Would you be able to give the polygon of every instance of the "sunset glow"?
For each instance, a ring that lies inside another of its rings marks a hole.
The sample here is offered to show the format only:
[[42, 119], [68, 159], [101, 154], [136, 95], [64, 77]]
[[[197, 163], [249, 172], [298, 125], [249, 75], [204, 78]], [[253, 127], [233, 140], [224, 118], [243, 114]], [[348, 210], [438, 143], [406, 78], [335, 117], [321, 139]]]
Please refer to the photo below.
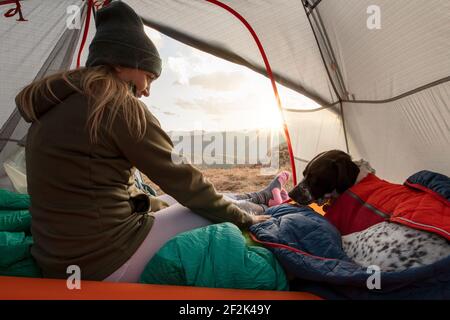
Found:
[[[220, 131], [266, 129], [274, 129], [278, 130], [282, 128], [282, 121], [270, 79], [244, 67], [224, 60], [185, 45], [177, 41], [167, 37], [152, 29], [146, 28], [147, 35], [153, 40], [159, 51], [163, 62], [163, 71], [160, 77], [152, 85], [150, 97], [143, 99], [150, 111], [156, 115], [165, 130], [186, 130], [201, 129], [207, 131]], [[301, 95], [278, 84], [277, 86], [283, 107], [287, 108], [312, 109], [320, 106]]]

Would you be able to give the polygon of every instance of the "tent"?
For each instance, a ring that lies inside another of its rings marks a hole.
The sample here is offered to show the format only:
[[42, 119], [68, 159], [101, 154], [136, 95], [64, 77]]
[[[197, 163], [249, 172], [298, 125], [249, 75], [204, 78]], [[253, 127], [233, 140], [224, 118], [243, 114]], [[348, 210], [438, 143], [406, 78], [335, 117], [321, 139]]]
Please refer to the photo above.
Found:
[[[306, 163], [322, 150], [339, 149], [349, 152], [353, 157], [369, 160], [379, 176], [394, 182], [402, 182], [414, 172], [425, 169], [450, 175], [450, 4], [448, 0], [347, 0], [343, 1], [329, 0], [125, 0], [142, 18], [145, 24], [168, 36], [199, 49], [249, 68], [268, 77], [275, 95], [274, 108], [278, 105], [282, 114], [293, 167], [298, 181]], [[110, 0], [0, 0], [1, 83], [0, 88], [0, 163], [17, 156], [26, 137], [27, 125], [21, 118], [14, 104], [14, 97], [22, 87], [34, 80], [60, 70], [82, 66], [86, 60], [88, 46], [95, 32], [94, 13]], [[321, 106], [315, 110], [286, 109], [277, 94], [277, 84], [282, 84], [314, 100]], [[0, 168], [0, 188], [12, 188], [11, 176], [2, 164]]]
[[[432, 0], [425, 6], [422, 0], [350, 0], [342, 1], [320, 0], [235, 1], [197, 0], [125, 0], [142, 18], [145, 24], [173, 38], [204, 51], [250, 68], [271, 78], [275, 93], [278, 82], [316, 101], [322, 107], [312, 110], [283, 109], [283, 100], [279, 103], [290, 139], [292, 161], [296, 168], [296, 179], [301, 178], [302, 169], [312, 157], [322, 151], [335, 148], [347, 151], [355, 158], [369, 160], [379, 176], [394, 182], [401, 182], [408, 176], [419, 170], [426, 169], [450, 175], [450, 30], [447, 25], [450, 18], [450, 2], [443, 0]], [[21, 1], [0, 1], [1, 76], [0, 97], [0, 162], [12, 156], [26, 134], [27, 127], [16, 110], [13, 98], [20, 88], [33, 80], [58, 70], [83, 65], [90, 40], [95, 32], [94, 14], [97, 9], [111, 1], [73, 0], [50, 1], [46, 0]], [[0, 165], [3, 188], [11, 183]]]

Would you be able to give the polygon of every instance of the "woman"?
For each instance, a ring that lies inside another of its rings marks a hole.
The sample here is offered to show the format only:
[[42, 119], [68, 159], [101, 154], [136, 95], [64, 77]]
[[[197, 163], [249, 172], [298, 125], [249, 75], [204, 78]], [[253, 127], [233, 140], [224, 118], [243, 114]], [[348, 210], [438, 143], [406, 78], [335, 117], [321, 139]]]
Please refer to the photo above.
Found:
[[[28, 85], [16, 96], [16, 103], [25, 120], [32, 123], [27, 136], [26, 155], [28, 190], [31, 197], [32, 233], [35, 241], [31, 251], [45, 277], [66, 278], [69, 265], [80, 266], [82, 279], [135, 282], [152, 255], [169, 239], [178, 233], [209, 224], [228, 221], [244, 228], [265, 220], [268, 216], [251, 216], [217, 193], [211, 183], [207, 182], [199, 171], [188, 164], [177, 164], [172, 161], [172, 143], [156, 119], [138, 99], [142, 95], [149, 96], [151, 83], [161, 74], [161, 61], [157, 50], [145, 33], [141, 19], [129, 6], [121, 2], [115, 2], [98, 11], [96, 22], [97, 31], [90, 47], [86, 68], [59, 73]], [[180, 203], [172, 206], [158, 198], [150, 198], [134, 186], [134, 171], [136, 167]]]

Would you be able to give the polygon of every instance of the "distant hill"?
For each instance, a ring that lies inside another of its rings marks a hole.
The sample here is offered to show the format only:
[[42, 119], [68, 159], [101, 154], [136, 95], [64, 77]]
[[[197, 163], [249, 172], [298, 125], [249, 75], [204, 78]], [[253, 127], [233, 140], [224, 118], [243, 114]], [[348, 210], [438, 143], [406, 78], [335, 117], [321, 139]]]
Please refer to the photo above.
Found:
[[[268, 173], [261, 170], [264, 166], [260, 164], [206, 164], [204, 160], [199, 164], [193, 164], [202, 171], [206, 178], [212, 182], [217, 190], [221, 192], [228, 192], [235, 193], [256, 191], [261, 189], [268, 185], [273, 178], [275, 174], [283, 170], [291, 171], [290, 162], [287, 145], [281, 133], [279, 136], [279, 148], [276, 148], [279, 162], [277, 167], [272, 173]], [[250, 143], [258, 142], [258, 139], [266, 138], [268, 130], [254, 130], [256, 131], [238, 132], [231, 132], [234, 134], [228, 136], [223, 132], [169, 132], [169, 136], [173, 139], [176, 147], [177, 143], [183, 143], [179, 137], [187, 137], [193, 143], [194, 138], [201, 142], [201, 148], [197, 148], [197, 159], [202, 157], [205, 149], [211, 143], [212, 137], [222, 136], [222, 139], [228, 139], [230, 136], [242, 139], [243, 136], [247, 142], [243, 150], [248, 151]], [[151, 185], [156, 190], [159, 195], [164, 193], [159, 187], [144, 176], [145, 181]], [[285, 187], [288, 191], [293, 187], [291, 179]], [[236, 155], [227, 154], [228, 160], [236, 160]], [[225, 154], [228, 152], [225, 147]], [[227, 145], [225, 141], [222, 145]]]
[[169, 131], [168, 134], [171, 138], [175, 147], [175, 151], [181, 154], [193, 164], [201, 167], [216, 168], [225, 168], [240, 165], [248, 166], [255, 165], [267, 165], [274, 161], [273, 157], [278, 155], [279, 149], [286, 148], [286, 142], [282, 133], [274, 133], [267, 129], [259, 129], [261, 130], [237, 131], [211, 132], [205, 131]]
[[[267, 186], [274, 177], [275, 174], [283, 170], [291, 171], [287, 146], [284, 142], [279, 151], [279, 168], [271, 174], [264, 174], [261, 165], [245, 165], [223, 166], [200, 166], [196, 165], [203, 173], [206, 178], [213, 183], [213, 184], [218, 191], [228, 193], [234, 193], [251, 192], [259, 190]], [[164, 194], [164, 192], [155, 184], [151, 182], [148, 178], [144, 176], [145, 181], [153, 187], [157, 191], [158, 195]], [[289, 191], [293, 186], [292, 177], [285, 187]]]

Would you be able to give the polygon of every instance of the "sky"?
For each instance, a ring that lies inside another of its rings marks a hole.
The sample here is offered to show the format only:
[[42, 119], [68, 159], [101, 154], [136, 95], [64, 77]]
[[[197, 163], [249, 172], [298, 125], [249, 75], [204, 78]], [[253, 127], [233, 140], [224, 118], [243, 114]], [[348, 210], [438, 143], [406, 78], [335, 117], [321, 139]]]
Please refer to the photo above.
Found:
[[[194, 130], [217, 131], [250, 130], [264, 128], [280, 129], [282, 122], [269, 78], [263, 76], [245, 67], [232, 63], [183, 44], [164, 35], [146, 26], [146, 33], [156, 45], [162, 59], [163, 68], [161, 76], [151, 84], [150, 96], [142, 98], [151, 112], [160, 120], [163, 129], [167, 131], [189, 131]], [[311, 109], [320, 107], [311, 100], [296, 92], [278, 85], [281, 100], [284, 107], [289, 108]]]

